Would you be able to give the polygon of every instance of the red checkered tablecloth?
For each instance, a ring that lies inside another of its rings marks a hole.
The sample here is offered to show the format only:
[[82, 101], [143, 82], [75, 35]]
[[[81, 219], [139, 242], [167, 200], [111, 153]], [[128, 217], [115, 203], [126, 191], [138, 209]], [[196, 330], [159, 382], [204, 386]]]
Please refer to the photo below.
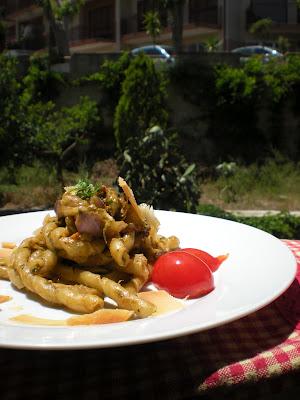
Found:
[[298, 275], [289, 289], [278, 299], [268, 306], [237, 321], [200, 333], [166, 341], [142, 345], [108, 349], [73, 351], [40, 351], [0, 350], [0, 400], [25, 399], [100, 399], [141, 399], [145, 400], [160, 399], [169, 400], [202, 398], [207, 399], [268, 399], [299, 398], [300, 390], [300, 241], [285, 241], [295, 255], [298, 262]]

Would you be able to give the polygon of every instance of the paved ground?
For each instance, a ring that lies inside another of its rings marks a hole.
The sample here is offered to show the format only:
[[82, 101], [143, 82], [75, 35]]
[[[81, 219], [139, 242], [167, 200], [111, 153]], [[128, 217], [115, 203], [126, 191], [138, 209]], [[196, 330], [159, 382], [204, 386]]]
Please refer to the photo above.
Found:
[[[231, 213], [239, 216], [243, 216], [250, 217], [255, 216], [260, 217], [266, 215], [274, 215], [279, 213], [281, 211], [275, 210], [225, 210]], [[289, 213], [296, 216], [300, 216], [300, 211], [289, 211]]]

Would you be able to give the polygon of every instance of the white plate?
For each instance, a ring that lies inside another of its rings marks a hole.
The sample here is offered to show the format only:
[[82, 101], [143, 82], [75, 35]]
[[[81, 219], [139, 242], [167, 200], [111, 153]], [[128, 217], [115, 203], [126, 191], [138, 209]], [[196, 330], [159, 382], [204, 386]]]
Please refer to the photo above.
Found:
[[[110, 347], [142, 343], [172, 338], [212, 328], [234, 320], [253, 312], [270, 303], [286, 290], [292, 282], [296, 273], [296, 261], [289, 249], [279, 240], [264, 232], [248, 226], [221, 219], [191, 214], [157, 211], [156, 214], [161, 222], [160, 232], [164, 235], [175, 235], [179, 237], [182, 247], [193, 247], [200, 248], [214, 255], [229, 253], [229, 257], [215, 274], [216, 289], [203, 298], [187, 301], [184, 309], [169, 314], [121, 323], [93, 326], [69, 327], [28, 326], [11, 322], [8, 318], [23, 313], [50, 319], [62, 319], [71, 314], [58, 308], [47, 307], [24, 293], [16, 290], [7, 281], [0, 281], [0, 295], [12, 295], [13, 300], [0, 305], [0, 347], [36, 349], [69, 349]], [[43, 219], [47, 212], [38, 212], [0, 217], [0, 241], [13, 241], [18, 242], [31, 235], [34, 230], [41, 225]]]

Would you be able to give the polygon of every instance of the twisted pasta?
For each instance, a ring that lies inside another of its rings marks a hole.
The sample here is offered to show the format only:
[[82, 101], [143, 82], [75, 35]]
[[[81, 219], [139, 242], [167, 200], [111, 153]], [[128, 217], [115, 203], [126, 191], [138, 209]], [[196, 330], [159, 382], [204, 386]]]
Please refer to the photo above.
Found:
[[152, 315], [157, 308], [148, 301], [139, 298], [138, 293], [151, 276], [152, 264], [158, 255], [165, 251], [175, 249], [180, 245], [177, 237], [166, 238], [158, 235], [159, 223], [149, 206], [138, 205], [131, 190], [123, 179], [119, 177], [119, 184], [124, 194], [120, 194], [114, 189], [106, 186], [98, 187], [82, 181], [75, 186], [66, 188], [65, 192], [55, 205], [56, 216], [45, 218], [42, 227], [38, 229], [32, 237], [25, 239], [17, 249], [13, 250], [10, 262], [0, 266], [0, 278], [8, 279], [19, 289], [24, 288], [51, 303], [63, 306], [80, 313], [91, 313], [105, 306], [105, 298], [110, 298], [119, 308], [131, 311], [134, 316], [142, 318]]

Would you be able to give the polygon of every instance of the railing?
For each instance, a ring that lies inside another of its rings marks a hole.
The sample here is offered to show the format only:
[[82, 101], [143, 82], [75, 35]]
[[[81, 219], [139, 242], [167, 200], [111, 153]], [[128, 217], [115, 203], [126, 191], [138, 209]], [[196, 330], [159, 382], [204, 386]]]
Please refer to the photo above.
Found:
[[16, 31], [15, 26], [11, 27], [10, 27], [6, 29], [6, 42], [8, 43], [12, 43], [16, 41]]
[[137, 15], [135, 15], [129, 18], [122, 18], [121, 23], [121, 32], [123, 35], [132, 33], [137, 32], [138, 28], [138, 26]]
[[6, 0], [0, 2], [0, 6], [3, 6], [6, 11], [6, 15], [12, 14], [16, 12], [34, 5], [36, 5], [36, 2], [33, 0]]
[[198, 25], [204, 24], [209, 25], [217, 25], [218, 23], [218, 9], [216, 8], [212, 8], [206, 10], [197, 12], [192, 14], [190, 14], [190, 22], [195, 24]]
[[219, 8], [217, 0], [190, 0], [189, 5], [189, 22], [198, 25], [217, 25], [219, 16]]
[[19, 0], [18, 2], [19, 8], [24, 8], [29, 7], [33, 5], [36, 5], [36, 2], [33, 0]]
[[78, 26], [70, 29], [69, 32], [69, 40], [72, 41], [76, 41], [92, 39], [105, 40], [114, 40], [114, 33], [113, 29], [109, 30], [101, 28], [100, 26], [96, 29], [92, 29], [89, 27], [85, 25], [80, 25]]

